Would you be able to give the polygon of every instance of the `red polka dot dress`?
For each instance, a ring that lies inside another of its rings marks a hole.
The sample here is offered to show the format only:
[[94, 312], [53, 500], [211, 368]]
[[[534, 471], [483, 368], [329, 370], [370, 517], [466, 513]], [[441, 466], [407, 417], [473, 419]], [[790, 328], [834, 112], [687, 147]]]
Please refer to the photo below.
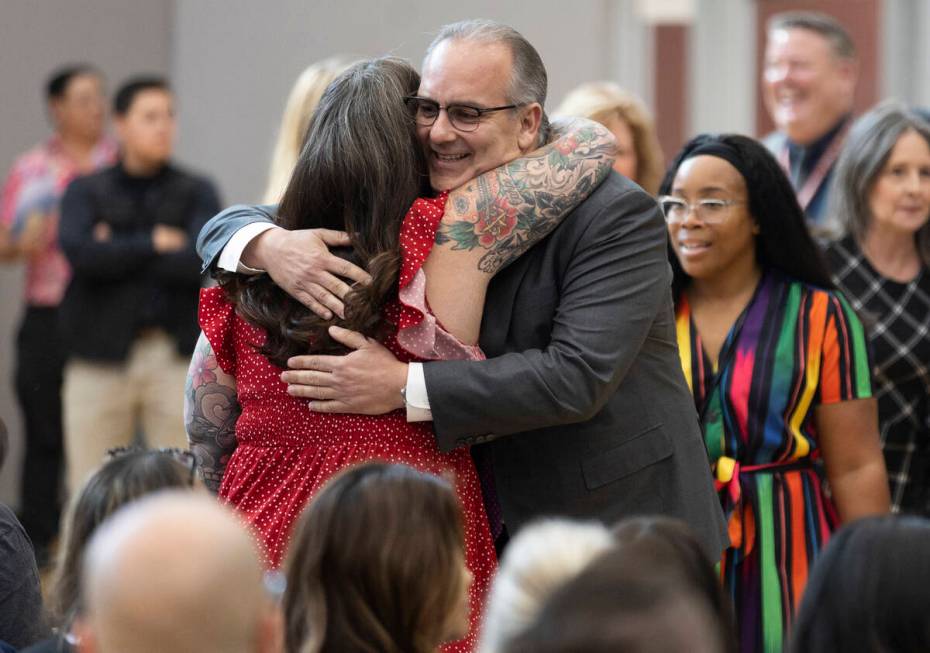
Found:
[[[282, 371], [255, 350], [264, 342], [265, 333], [240, 318], [220, 287], [202, 290], [199, 314], [200, 324], [222, 369], [236, 378], [238, 399], [242, 410], [236, 425], [237, 448], [228, 462], [219, 496], [240, 511], [261, 541], [267, 566], [277, 567], [283, 560], [292, 526], [311, 497], [332, 475], [348, 465], [373, 460], [408, 464], [422, 471], [452, 477], [465, 519], [467, 564], [474, 577], [470, 598], [472, 609], [469, 637], [443, 649], [450, 651], [473, 651], [484, 600], [497, 563], [477, 475], [468, 451], [461, 448], [445, 454], [438, 449], [429, 423], [408, 423], [403, 410], [379, 416], [316, 413], [309, 411], [306, 400], [290, 396], [279, 376]], [[435, 232], [443, 214], [446, 197], [445, 192], [436, 198], [416, 200], [405, 218], [401, 232], [402, 263], [398, 299], [385, 310], [388, 321], [397, 326], [396, 333], [383, 343], [404, 362], [437, 359], [483, 359], [480, 349], [462, 344], [442, 328], [426, 306], [424, 262], [433, 244]]]

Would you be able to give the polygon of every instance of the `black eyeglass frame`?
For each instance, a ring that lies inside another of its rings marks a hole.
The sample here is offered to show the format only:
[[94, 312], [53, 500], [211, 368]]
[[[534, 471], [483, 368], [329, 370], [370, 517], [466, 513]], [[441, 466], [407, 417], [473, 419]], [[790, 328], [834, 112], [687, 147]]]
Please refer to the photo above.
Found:
[[[481, 119], [485, 114], [518, 108], [525, 105], [525, 103], [483, 108], [457, 103], [444, 106], [433, 100], [413, 95], [404, 97], [405, 104], [414, 111], [414, 118], [419, 126], [432, 126], [438, 118], [441, 110], [445, 110], [450, 123], [457, 130], [468, 133], [477, 130], [481, 123]], [[473, 125], [469, 124], [464, 127], [456, 122], [450, 109], [463, 109], [475, 112]], [[425, 121], [420, 118], [417, 110], [422, 103], [434, 106], [437, 114], [431, 120]], [[412, 102], [417, 104], [412, 106]]]

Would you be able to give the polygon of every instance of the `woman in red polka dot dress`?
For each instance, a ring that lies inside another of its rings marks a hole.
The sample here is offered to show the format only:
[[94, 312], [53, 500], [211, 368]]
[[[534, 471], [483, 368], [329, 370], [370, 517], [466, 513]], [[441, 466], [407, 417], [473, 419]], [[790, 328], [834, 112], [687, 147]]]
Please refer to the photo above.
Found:
[[[204, 464], [206, 483], [243, 514], [262, 544], [267, 566], [276, 568], [283, 560], [292, 526], [311, 497], [337, 470], [369, 459], [405, 463], [426, 472], [447, 476], [453, 483], [465, 514], [465, 556], [474, 580], [471, 590], [472, 620], [468, 637], [449, 650], [473, 650], [480, 613], [496, 561], [478, 478], [467, 448], [440, 453], [428, 422], [408, 423], [402, 410], [379, 416], [311, 413], [306, 400], [292, 397], [279, 377], [291, 355], [346, 352], [327, 332], [335, 324], [380, 340], [402, 361], [484, 358], [476, 343], [485, 289], [493, 274], [551, 231], [609, 173], [615, 144], [607, 131], [588, 121], [575, 121], [550, 145], [482, 176], [459, 189], [429, 199], [425, 159], [414, 130], [422, 109], [404, 101], [418, 89], [419, 76], [405, 61], [386, 57], [356, 64], [335, 80], [325, 93], [312, 120], [303, 152], [278, 210], [277, 223], [287, 229], [330, 228], [349, 232], [353, 247], [340, 254], [366, 269], [373, 279], [345, 296], [345, 318], [322, 319], [278, 288], [267, 276], [220, 275], [220, 287], [202, 291], [199, 319], [203, 332], [191, 365], [187, 393], [186, 423], [192, 446]], [[434, 314], [429, 301], [448, 307], [450, 295], [456, 299], [454, 312]], [[461, 248], [460, 238], [474, 238], [477, 247]], [[456, 238], [436, 236], [454, 229]]]

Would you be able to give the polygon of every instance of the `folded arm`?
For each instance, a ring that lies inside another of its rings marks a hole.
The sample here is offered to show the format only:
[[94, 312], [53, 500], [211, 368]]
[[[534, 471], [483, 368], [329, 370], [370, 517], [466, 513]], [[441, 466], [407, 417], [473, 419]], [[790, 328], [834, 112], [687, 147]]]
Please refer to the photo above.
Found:
[[186, 285], [197, 283], [201, 276], [200, 263], [194, 244], [200, 232], [209, 219], [220, 210], [220, 202], [213, 185], [203, 180], [198, 189], [194, 204], [183, 227], [184, 235], [184, 246], [175, 251], [165, 252], [155, 258], [151, 263], [151, 271], [158, 278], [167, 283]]
[[119, 279], [146, 266], [156, 254], [151, 233], [126, 234], [113, 234], [105, 240], [94, 237], [94, 228], [100, 221], [100, 216], [96, 215], [90, 190], [81, 178], [69, 185], [62, 200], [59, 239], [62, 248], [75, 271], [89, 277], [104, 279]]
[[235, 378], [225, 373], [218, 365], [212, 347], [202, 332], [192, 358], [186, 382], [184, 420], [190, 449], [195, 455], [206, 486], [213, 493], [218, 492], [229, 459], [236, 447], [235, 426], [241, 410], [237, 397], [237, 387]]

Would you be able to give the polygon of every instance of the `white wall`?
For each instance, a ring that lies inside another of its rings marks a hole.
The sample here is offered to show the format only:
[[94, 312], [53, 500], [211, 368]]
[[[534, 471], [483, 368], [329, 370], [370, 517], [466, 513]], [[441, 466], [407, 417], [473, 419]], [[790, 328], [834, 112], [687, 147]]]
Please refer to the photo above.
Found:
[[930, 29], [930, 0], [888, 0], [883, 7], [882, 26], [883, 43], [881, 52], [883, 61], [880, 69], [882, 76], [880, 90], [882, 97], [893, 97], [925, 107], [930, 107], [930, 40], [926, 37]]
[[756, 4], [754, 0], [699, 0], [693, 26], [689, 55], [691, 112], [688, 133], [692, 135], [704, 132], [735, 132], [751, 135], [755, 133], [755, 108], [757, 88], [756, 67]]
[[[43, 100], [43, 86], [49, 73], [65, 62], [84, 61], [94, 63], [105, 73], [111, 89], [130, 74], [141, 72], [169, 73], [171, 66], [171, 33], [173, 21], [173, 0], [151, 0], [128, 2], [124, 0], [0, 0], [0, 75], [4, 91], [0, 108], [0, 174], [5, 176], [16, 156], [49, 135]], [[13, 393], [13, 343], [21, 309], [22, 273], [20, 266], [0, 266], [0, 415], [10, 428], [12, 451], [0, 475], [0, 501], [18, 505], [18, 483], [22, 438], [20, 415]]]
[[[630, 13], [627, 0], [587, 0], [580, 2], [537, 0], [531, 3], [476, 0], [469, 2], [419, 2], [412, 0], [278, 0], [260, 3], [249, 0], [185, 0], [177, 4], [174, 71], [180, 106], [180, 159], [216, 176], [226, 203], [256, 200], [262, 191], [271, 149], [286, 96], [299, 71], [314, 61], [339, 53], [369, 57], [389, 53], [410, 59], [417, 67], [432, 34], [444, 23], [471, 17], [487, 17], [507, 23], [521, 31], [538, 49], [548, 69], [550, 80], [549, 108], [555, 107], [564, 94], [578, 83], [626, 71], [634, 89], [641, 90], [648, 61], [642, 54], [633, 61], [619, 55], [620, 47], [643, 40], [633, 21], [623, 20]], [[629, 24], [632, 36], [618, 32]]]

